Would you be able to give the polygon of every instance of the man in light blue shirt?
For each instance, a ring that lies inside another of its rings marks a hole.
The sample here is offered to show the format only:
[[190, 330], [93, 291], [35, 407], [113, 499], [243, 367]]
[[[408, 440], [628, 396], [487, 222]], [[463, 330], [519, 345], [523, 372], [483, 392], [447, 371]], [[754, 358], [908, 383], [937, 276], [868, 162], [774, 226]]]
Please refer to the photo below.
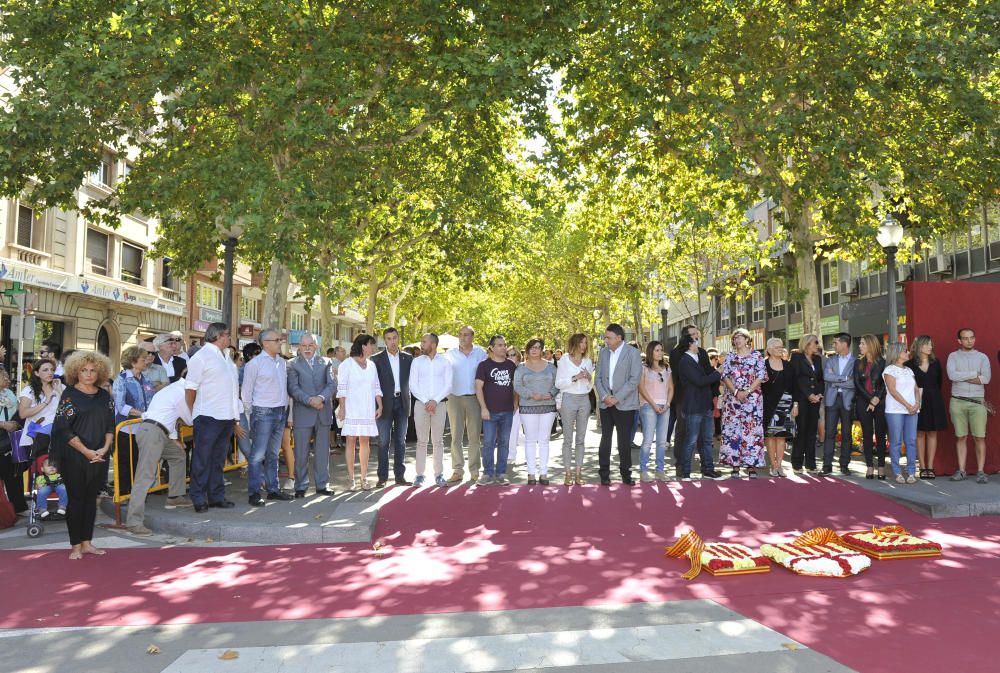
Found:
[[452, 368], [452, 384], [448, 399], [448, 416], [452, 434], [451, 447], [451, 456], [453, 473], [447, 481], [452, 484], [461, 482], [464, 477], [463, 434], [468, 436], [468, 462], [472, 481], [478, 480], [481, 466], [481, 451], [480, 436], [482, 429], [481, 411], [476, 395], [475, 379], [478, 364], [487, 358], [486, 351], [473, 343], [475, 331], [471, 326], [465, 326], [459, 332], [459, 347], [448, 351], [445, 356]]
[[281, 345], [285, 340], [276, 329], [265, 329], [260, 335], [261, 352], [244, 366], [241, 392], [244, 406], [248, 415], [252, 440], [252, 450], [248, 462], [248, 501], [253, 506], [262, 506], [266, 503], [259, 492], [263, 482], [266, 487], [268, 500], [292, 500], [293, 496], [280, 491], [278, 476], [278, 457], [287, 420], [289, 397], [287, 391], [287, 364], [280, 354]]

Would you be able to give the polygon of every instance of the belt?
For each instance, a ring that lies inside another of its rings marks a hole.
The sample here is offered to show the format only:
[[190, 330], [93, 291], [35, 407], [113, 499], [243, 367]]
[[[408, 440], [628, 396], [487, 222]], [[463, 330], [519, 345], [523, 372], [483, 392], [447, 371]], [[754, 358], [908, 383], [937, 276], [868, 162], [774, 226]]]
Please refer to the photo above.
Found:
[[161, 430], [169, 437], [170, 433], [168, 429], [163, 425], [155, 420], [149, 419], [143, 419], [142, 423], [150, 424], [155, 426]]
[[395, 398], [399, 398], [401, 395], [401, 393], [399, 392], [395, 392], [394, 395]]

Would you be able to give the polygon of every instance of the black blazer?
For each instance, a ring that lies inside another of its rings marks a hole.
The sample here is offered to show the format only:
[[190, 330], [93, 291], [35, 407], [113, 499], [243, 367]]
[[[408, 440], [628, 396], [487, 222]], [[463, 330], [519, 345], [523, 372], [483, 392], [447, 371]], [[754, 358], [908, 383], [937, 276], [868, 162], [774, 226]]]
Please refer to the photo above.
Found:
[[[872, 397], [867, 391], [865, 384], [866, 380], [865, 371], [867, 358], [859, 358], [856, 363], [854, 371], [855, 403], [859, 408], [868, 406]], [[882, 374], [886, 365], [884, 358], [880, 357], [873, 362], [871, 373], [871, 381], [875, 396], [881, 401], [885, 401], [886, 388]]]
[[[170, 382], [173, 383], [186, 375], [187, 364], [187, 360], [179, 356], [173, 356], [174, 375], [169, 377]], [[163, 363], [158, 353], [153, 356], [154, 358], [153, 363], [163, 366]]]
[[710, 412], [713, 408], [714, 390], [717, 390], [721, 375], [718, 371], [709, 366], [707, 372], [700, 362], [696, 362], [688, 355], [682, 351], [675, 361], [671, 360], [672, 368], [678, 375], [683, 395], [678, 407], [681, 412], [688, 414]]
[[808, 404], [808, 395], [824, 395], [824, 383], [821, 356], [817, 354], [812, 357], [812, 365], [803, 353], [797, 352], [792, 355], [790, 363], [795, 378], [796, 400], [803, 404]]
[[[674, 389], [674, 394], [671, 401], [671, 409], [680, 409], [679, 403], [683, 395], [683, 385], [679, 371], [675, 365], [683, 357], [690, 360], [690, 356], [686, 356], [686, 350], [678, 345], [669, 353], [669, 362], [671, 369], [671, 376]], [[706, 351], [699, 347], [698, 351], [699, 363], [702, 367], [705, 373], [709, 373], [713, 370]], [[715, 385], [714, 390], [715, 395], [719, 395], [719, 387]]]
[[404, 351], [399, 350], [400, 380], [400, 398], [394, 398], [395, 384], [392, 370], [387, 352], [383, 350], [372, 357], [371, 361], [375, 364], [380, 386], [382, 390], [383, 408], [383, 417], [387, 417], [393, 410], [396, 403], [402, 404], [406, 414], [409, 415], [411, 406], [411, 398], [409, 388], [409, 380], [413, 357]]

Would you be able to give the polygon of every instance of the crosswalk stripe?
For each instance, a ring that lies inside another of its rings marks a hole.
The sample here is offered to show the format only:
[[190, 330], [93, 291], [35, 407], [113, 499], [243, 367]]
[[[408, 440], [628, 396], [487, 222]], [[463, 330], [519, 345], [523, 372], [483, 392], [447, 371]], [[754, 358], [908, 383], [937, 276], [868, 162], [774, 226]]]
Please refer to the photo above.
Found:
[[367, 670], [377, 661], [384, 669], [404, 673], [480, 673], [526, 669], [557, 668], [598, 664], [625, 664], [642, 661], [664, 661], [703, 657], [780, 651], [791, 643], [788, 638], [750, 619], [707, 622], [467, 637], [238, 648], [236, 658], [221, 658], [227, 651], [220, 649], [188, 650], [165, 669], [163, 673], [269, 673], [280, 670], [292, 670], [298, 673], [344, 673]]

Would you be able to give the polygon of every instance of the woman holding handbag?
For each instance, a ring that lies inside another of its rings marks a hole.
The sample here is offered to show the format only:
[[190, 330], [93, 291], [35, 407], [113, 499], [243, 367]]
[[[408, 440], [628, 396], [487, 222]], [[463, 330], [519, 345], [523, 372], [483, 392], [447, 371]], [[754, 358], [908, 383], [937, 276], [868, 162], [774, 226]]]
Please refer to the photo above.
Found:
[[27, 504], [24, 494], [22, 475], [23, 469], [20, 463], [15, 462], [13, 452], [13, 441], [19, 441], [19, 435], [13, 434], [21, 427], [17, 419], [17, 400], [10, 388], [10, 377], [6, 370], [0, 368], [0, 474], [6, 494], [16, 513], [27, 511]]
[[771, 338], [766, 342], [765, 378], [761, 386], [763, 397], [763, 422], [765, 433], [765, 445], [770, 466], [768, 474], [772, 477], [785, 477], [782, 464], [788, 439], [795, 438], [795, 419], [798, 414], [798, 403], [795, 399], [796, 391], [796, 380], [789, 364], [784, 358], [785, 346], [780, 338]]

